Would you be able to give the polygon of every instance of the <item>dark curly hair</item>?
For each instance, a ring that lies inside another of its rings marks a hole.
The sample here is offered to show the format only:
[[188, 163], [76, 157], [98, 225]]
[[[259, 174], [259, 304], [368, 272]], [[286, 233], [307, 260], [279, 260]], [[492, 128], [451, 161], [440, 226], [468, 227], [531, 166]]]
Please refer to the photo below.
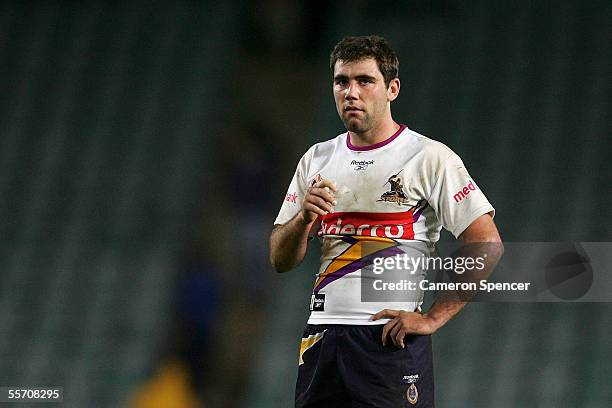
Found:
[[336, 61], [340, 60], [346, 62], [358, 61], [369, 58], [373, 58], [377, 63], [378, 67], [384, 78], [386, 86], [388, 87], [392, 79], [399, 78], [399, 62], [397, 57], [387, 41], [387, 40], [379, 36], [353, 36], [346, 37], [336, 44], [331, 53], [330, 58], [330, 68], [333, 74]]

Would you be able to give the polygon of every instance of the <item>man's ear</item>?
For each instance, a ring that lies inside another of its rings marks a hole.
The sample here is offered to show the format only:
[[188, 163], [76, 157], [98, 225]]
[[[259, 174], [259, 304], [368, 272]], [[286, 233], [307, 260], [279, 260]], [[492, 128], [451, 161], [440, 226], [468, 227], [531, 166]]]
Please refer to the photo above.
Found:
[[400, 82], [399, 78], [395, 78], [390, 81], [387, 91], [387, 97], [389, 102], [393, 101], [398, 97], [400, 89]]

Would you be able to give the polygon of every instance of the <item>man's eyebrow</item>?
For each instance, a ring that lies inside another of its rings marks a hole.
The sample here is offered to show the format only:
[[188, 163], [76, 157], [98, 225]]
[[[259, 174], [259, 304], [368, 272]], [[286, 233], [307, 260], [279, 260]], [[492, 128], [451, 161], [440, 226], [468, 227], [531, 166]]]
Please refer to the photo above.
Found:
[[[369, 80], [373, 81], [377, 79], [373, 76], [366, 74], [361, 74], [354, 77], [357, 80]], [[348, 76], [342, 74], [338, 74], [334, 76], [334, 81], [350, 79], [348, 77]]]
[[368, 80], [372, 80], [372, 81], [376, 79], [374, 76], [372, 76], [365, 74], [361, 74], [363, 75], [357, 75], [355, 78], [358, 80], [364, 79]]

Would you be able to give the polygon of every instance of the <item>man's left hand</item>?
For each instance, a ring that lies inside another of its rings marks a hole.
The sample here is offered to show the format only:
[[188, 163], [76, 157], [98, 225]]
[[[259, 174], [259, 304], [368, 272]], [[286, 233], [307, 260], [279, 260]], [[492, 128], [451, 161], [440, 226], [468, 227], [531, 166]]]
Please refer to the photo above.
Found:
[[404, 340], [405, 336], [410, 334], [425, 335], [433, 334], [439, 327], [430, 316], [416, 312], [411, 312], [400, 310], [384, 309], [373, 316], [371, 320], [375, 321], [379, 319], [388, 318], [393, 319], [384, 325], [382, 336], [382, 340], [383, 346], [386, 346], [389, 337], [395, 346], [405, 348]]

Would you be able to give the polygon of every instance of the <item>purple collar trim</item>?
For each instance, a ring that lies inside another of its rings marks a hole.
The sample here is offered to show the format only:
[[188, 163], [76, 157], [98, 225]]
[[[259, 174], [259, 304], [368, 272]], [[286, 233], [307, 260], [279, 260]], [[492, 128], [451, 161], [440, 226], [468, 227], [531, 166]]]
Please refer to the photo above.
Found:
[[365, 146], [354, 146], [350, 140], [350, 135], [348, 131], [347, 133], [346, 142], [347, 146], [350, 150], [359, 151], [367, 151], [379, 148], [384, 146], [390, 143], [398, 137], [406, 127], [406, 125], [400, 124], [400, 129], [388, 138], [380, 142], [371, 145]]

